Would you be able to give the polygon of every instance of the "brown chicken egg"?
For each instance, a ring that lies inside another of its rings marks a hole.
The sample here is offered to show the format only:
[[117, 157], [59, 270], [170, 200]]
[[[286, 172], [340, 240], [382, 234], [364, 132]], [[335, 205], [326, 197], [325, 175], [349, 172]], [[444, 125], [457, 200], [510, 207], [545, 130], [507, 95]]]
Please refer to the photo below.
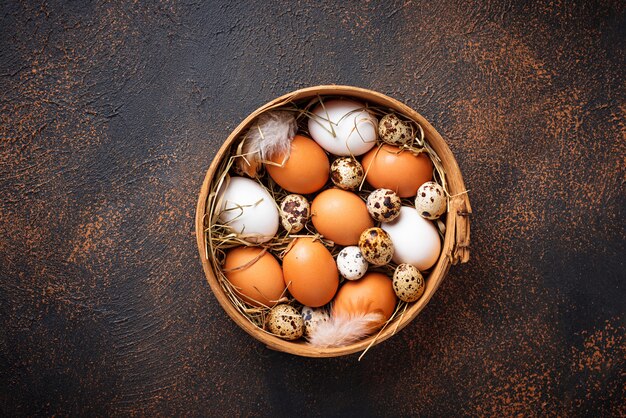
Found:
[[223, 270], [228, 280], [235, 288], [235, 292], [247, 302], [255, 306], [273, 306], [283, 294], [285, 287], [281, 266], [273, 256], [262, 248], [241, 246], [233, 249], [228, 252], [223, 266]]
[[308, 237], [296, 238], [296, 240], [283, 258], [284, 283], [293, 297], [302, 304], [311, 307], [319, 307], [325, 305], [335, 296], [339, 283], [339, 273], [334, 258], [323, 244]]
[[374, 223], [368, 212], [365, 202], [357, 195], [348, 191], [337, 189], [328, 189], [316, 196], [311, 205], [312, 221], [317, 231], [325, 237], [340, 245], [354, 245], [358, 243], [360, 235], [364, 230], [374, 226]]
[[332, 306], [333, 316], [357, 316], [369, 313], [380, 313], [383, 317], [383, 322], [387, 320], [392, 316], [397, 302], [397, 298], [392, 285], [392, 281], [385, 274], [374, 272], [370, 272], [358, 281], [346, 281], [337, 293]]
[[377, 147], [371, 150], [363, 157], [362, 164], [366, 173], [366, 181], [376, 188], [384, 188], [393, 190], [401, 197], [408, 197], [415, 196], [418, 189], [422, 184], [432, 179], [433, 169], [433, 165], [429, 157], [424, 152], [416, 155], [407, 150], [400, 150], [400, 148], [391, 145], [385, 144], [381, 148]]
[[329, 177], [330, 164], [327, 156], [323, 149], [313, 140], [297, 134], [292, 141], [290, 153], [287, 160], [285, 155], [279, 155], [272, 159], [272, 162], [279, 165], [266, 164], [266, 169], [273, 180], [284, 189], [293, 193], [306, 194], [313, 193], [321, 189], [326, 183]]

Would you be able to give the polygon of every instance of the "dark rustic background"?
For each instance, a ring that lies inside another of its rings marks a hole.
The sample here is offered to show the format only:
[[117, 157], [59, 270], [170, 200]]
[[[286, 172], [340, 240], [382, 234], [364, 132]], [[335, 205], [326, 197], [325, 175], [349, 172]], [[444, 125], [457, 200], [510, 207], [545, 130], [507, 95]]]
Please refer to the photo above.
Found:
[[[451, 2], [272, 2], [6, 2], [0, 5], [0, 399], [1, 415], [222, 415], [425, 416], [502, 414], [626, 416], [625, 227], [626, 104], [625, 100], [626, 10], [625, 2]], [[247, 336], [223, 313], [204, 279], [192, 231], [195, 206], [203, 175], [224, 138], [245, 116], [266, 101], [297, 88], [324, 83], [350, 84], [380, 91], [409, 104], [431, 121], [448, 141], [464, 174], [474, 208], [471, 263], [454, 268], [425, 311], [406, 330], [369, 352], [360, 363], [355, 356], [324, 360], [304, 359], [270, 351]]]

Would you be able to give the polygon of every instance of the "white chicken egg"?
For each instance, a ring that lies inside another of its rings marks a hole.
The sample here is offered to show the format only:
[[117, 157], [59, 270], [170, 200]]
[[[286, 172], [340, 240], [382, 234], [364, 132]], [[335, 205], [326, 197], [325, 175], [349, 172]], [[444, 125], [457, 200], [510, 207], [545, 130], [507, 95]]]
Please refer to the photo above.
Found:
[[317, 105], [313, 111], [308, 123], [309, 132], [312, 138], [323, 148], [332, 154], [340, 156], [361, 155], [373, 148], [376, 144], [378, 129], [378, 120], [373, 114], [366, 110], [364, 104], [349, 100], [330, 100]]
[[278, 229], [280, 216], [275, 201], [265, 189], [256, 182], [247, 178], [233, 176], [226, 188], [221, 190], [217, 200], [221, 202], [219, 217], [219, 221], [230, 228], [247, 241], [254, 243], [261, 243], [266, 242], [273, 238]]
[[364, 258], [359, 247], [357, 246], [349, 246], [342, 249], [337, 256], [337, 266], [341, 276], [348, 280], [356, 280], [361, 278], [367, 271], [368, 267], [368, 263]]
[[436, 228], [432, 222], [421, 217], [414, 208], [403, 206], [400, 210], [400, 214], [394, 221], [387, 223], [382, 223], [381, 228], [388, 233], [391, 238], [394, 248], [393, 261], [397, 264], [406, 263], [414, 266], [421, 271], [427, 270], [435, 264], [439, 257], [441, 250], [441, 241]]

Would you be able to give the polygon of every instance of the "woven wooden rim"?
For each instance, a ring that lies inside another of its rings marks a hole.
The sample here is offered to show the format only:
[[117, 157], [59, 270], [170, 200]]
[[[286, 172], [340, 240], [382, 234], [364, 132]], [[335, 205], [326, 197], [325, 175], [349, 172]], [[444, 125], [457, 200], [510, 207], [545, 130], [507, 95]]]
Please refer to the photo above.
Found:
[[[469, 248], [470, 238], [469, 215], [471, 211], [469, 200], [458, 165], [451, 151], [439, 133], [418, 113], [401, 102], [377, 92], [351, 86], [323, 85], [298, 90], [271, 101], [253, 112], [232, 131], [214, 158], [207, 172], [199, 194], [196, 215], [196, 235], [199, 254], [207, 280], [216, 298], [228, 315], [251, 336], [265, 344], [269, 348], [296, 355], [310, 357], [334, 357], [346, 355], [365, 350], [369, 346], [379, 344], [403, 328], [423, 310], [446, 275], [451, 265], [469, 260]], [[318, 348], [310, 346], [301, 341], [294, 342], [286, 341], [263, 332], [251, 323], [233, 306], [216, 278], [216, 268], [206, 256], [206, 244], [204, 230], [204, 223], [210, 184], [222, 159], [226, 157], [230, 147], [262, 112], [279, 107], [291, 102], [304, 99], [314, 98], [319, 95], [347, 96], [364, 100], [377, 105], [388, 107], [409, 117], [419, 123], [424, 130], [426, 139], [439, 156], [445, 169], [449, 192], [452, 197], [446, 222], [446, 231], [440, 257], [426, 281], [426, 288], [422, 297], [408, 308], [404, 315], [397, 318], [379, 334], [367, 338], [351, 345], [335, 348]]]

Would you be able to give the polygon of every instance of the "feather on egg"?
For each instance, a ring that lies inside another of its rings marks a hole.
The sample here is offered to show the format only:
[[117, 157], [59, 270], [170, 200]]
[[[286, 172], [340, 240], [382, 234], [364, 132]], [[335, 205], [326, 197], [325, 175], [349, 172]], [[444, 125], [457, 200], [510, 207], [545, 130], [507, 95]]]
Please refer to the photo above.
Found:
[[269, 111], [261, 114], [247, 132], [244, 136], [240, 149], [236, 163], [236, 171], [241, 174], [245, 174], [251, 177], [256, 177], [264, 161], [268, 161], [278, 155], [283, 155], [289, 152], [292, 139], [294, 138], [297, 128], [295, 117], [293, 113], [288, 111]]
[[334, 299], [330, 320], [322, 324], [314, 330], [309, 337], [309, 344], [318, 347], [338, 347], [347, 345], [360, 340], [378, 330], [393, 315], [397, 302], [397, 298], [393, 289], [392, 282], [385, 274], [374, 272], [370, 272], [358, 280], [345, 282], [338, 292]]

